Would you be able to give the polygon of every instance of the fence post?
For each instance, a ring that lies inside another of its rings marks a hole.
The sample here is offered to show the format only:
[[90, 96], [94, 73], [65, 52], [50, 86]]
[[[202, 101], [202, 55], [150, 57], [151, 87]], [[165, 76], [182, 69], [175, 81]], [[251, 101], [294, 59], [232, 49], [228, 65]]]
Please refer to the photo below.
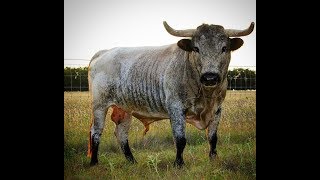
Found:
[[72, 84], [72, 71], [70, 70], [71, 71], [70, 75], [71, 79], [71, 91], [73, 91]]

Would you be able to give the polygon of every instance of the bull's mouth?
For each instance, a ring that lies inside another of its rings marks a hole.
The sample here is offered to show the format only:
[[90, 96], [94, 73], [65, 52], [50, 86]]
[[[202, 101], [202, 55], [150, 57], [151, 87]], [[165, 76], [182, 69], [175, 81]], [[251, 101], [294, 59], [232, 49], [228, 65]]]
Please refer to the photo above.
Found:
[[210, 93], [205, 96], [211, 96], [211, 94], [214, 90], [218, 88], [220, 83], [215, 83], [213, 84], [208, 85], [202, 84], [202, 86], [203, 92], [208, 93]]
[[210, 88], [216, 87], [222, 82], [220, 81], [206, 81], [208, 82], [203, 82], [201, 83], [203, 87]]
[[217, 82], [212, 82], [208, 81], [210, 82], [203, 82], [203, 85], [206, 87], [213, 87], [217, 85], [219, 83]]

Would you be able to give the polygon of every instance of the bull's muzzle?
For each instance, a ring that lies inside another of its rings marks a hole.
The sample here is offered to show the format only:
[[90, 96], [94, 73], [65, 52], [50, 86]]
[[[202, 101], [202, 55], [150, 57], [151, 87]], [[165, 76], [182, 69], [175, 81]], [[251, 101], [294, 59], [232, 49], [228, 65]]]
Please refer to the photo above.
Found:
[[213, 86], [220, 82], [221, 78], [220, 78], [219, 74], [215, 73], [211, 73], [207, 72], [208, 73], [205, 73], [201, 76], [200, 81], [203, 85], [208, 86]]

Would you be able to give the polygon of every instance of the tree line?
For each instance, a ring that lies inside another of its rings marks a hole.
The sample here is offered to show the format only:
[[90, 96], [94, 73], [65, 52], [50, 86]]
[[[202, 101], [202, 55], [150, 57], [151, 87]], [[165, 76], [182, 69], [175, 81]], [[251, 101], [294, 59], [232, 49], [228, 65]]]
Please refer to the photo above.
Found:
[[[229, 70], [228, 73], [228, 77], [227, 75], [228, 83], [228, 89], [231, 90], [255, 90], [256, 88], [256, 71], [251, 70], [242, 68], [235, 68], [237, 69]], [[65, 67], [64, 70], [64, 91], [88, 91], [88, 67], [76, 67], [78, 68]]]

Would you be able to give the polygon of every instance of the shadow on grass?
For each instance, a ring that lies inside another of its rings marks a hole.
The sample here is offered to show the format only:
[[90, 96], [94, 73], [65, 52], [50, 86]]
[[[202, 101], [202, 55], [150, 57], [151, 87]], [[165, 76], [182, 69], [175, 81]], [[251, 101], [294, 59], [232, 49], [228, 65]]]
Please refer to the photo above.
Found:
[[256, 171], [255, 157], [247, 154], [245, 154], [241, 157], [238, 156], [240, 155], [233, 155], [226, 158], [221, 162], [222, 167], [227, 170], [235, 172], [239, 171], [247, 175], [252, 176], [253, 176]]

